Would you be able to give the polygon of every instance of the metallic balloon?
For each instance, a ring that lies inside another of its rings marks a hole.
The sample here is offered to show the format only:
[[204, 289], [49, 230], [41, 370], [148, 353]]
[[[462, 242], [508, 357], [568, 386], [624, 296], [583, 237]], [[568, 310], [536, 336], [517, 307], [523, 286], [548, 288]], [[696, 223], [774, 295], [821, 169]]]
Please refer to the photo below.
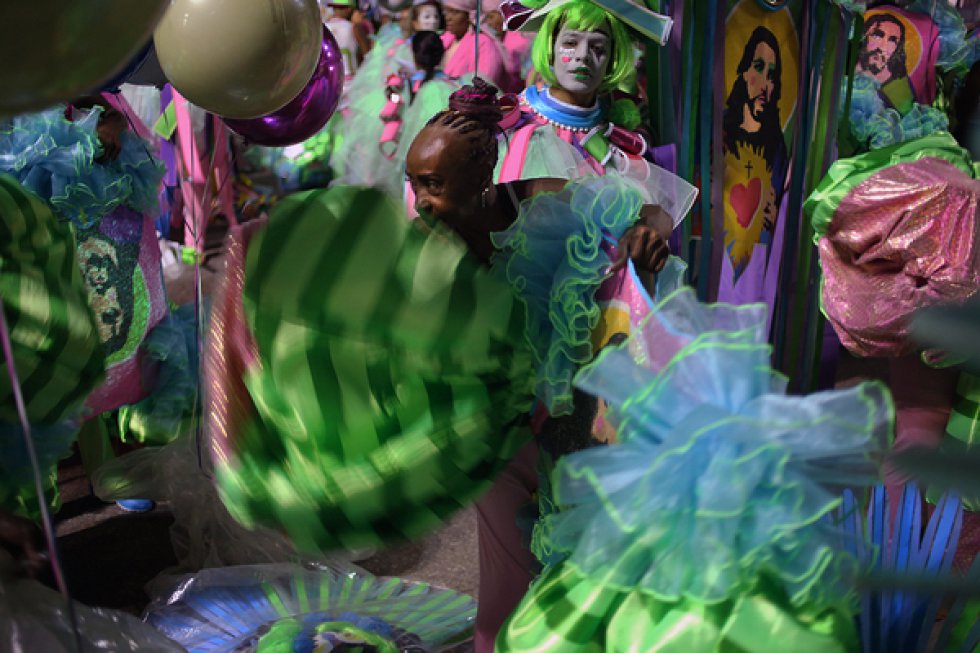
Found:
[[317, 0], [171, 0], [171, 5], [155, 30], [154, 39], [157, 57], [165, 74], [172, 84], [186, 99], [211, 112], [233, 118], [256, 118], [280, 109], [299, 94], [309, 81], [317, 64], [321, 40], [321, 22]]
[[69, 100], [98, 88], [126, 66], [146, 43], [154, 27], [168, 5], [168, 0], [24, 0], [0, 2], [0, 115], [18, 113], [45, 108], [57, 102]]
[[343, 60], [338, 43], [330, 31], [324, 26], [321, 44], [319, 61], [311, 80], [298, 96], [281, 109], [265, 116], [251, 119], [226, 119], [226, 123], [232, 130], [253, 143], [271, 147], [288, 145], [304, 141], [322, 129], [338, 106], [343, 88], [344, 72]]

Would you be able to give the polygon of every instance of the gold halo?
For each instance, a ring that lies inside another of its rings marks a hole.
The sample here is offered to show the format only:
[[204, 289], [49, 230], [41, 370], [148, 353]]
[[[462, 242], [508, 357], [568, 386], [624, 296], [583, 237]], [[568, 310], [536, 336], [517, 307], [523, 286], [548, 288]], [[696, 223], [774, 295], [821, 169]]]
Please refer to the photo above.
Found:
[[887, 8], [878, 8], [876, 9], [868, 10], [864, 15], [865, 24], [872, 16], [880, 14], [886, 14], [897, 19], [903, 25], [905, 32], [905, 42], [906, 68], [910, 77], [919, 66], [922, 53], [922, 43], [919, 31], [904, 13]]
[[778, 104], [782, 130], [785, 129], [795, 110], [798, 90], [799, 50], [799, 37], [789, 9], [785, 7], [777, 11], [766, 10], [760, 7], [756, 0], [742, 0], [733, 7], [726, 20], [725, 27], [725, 83], [724, 94], [728, 95], [736, 79], [736, 70], [750, 36], [757, 26], [764, 26], [774, 34], [779, 45], [782, 68], [781, 77], [781, 92]]

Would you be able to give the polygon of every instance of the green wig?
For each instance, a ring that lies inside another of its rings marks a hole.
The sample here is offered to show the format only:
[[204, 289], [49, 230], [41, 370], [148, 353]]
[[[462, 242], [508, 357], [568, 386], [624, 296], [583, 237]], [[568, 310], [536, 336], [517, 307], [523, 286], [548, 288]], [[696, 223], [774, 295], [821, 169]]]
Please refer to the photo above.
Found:
[[573, 0], [548, 13], [535, 38], [532, 48], [532, 62], [534, 67], [549, 85], [559, 84], [553, 71], [554, 44], [560, 30], [564, 27], [581, 31], [605, 31], [610, 38], [612, 50], [606, 73], [598, 92], [604, 93], [615, 89], [632, 74], [634, 66], [634, 52], [633, 45], [626, 27], [620, 20], [589, 0]]

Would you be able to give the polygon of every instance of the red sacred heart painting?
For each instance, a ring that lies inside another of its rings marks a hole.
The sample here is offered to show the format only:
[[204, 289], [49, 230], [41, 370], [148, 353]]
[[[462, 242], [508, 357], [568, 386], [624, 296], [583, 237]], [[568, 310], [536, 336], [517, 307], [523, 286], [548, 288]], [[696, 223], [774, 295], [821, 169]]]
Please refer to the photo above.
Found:
[[776, 11], [761, 8], [756, 0], [742, 0], [734, 4], [726, 20], [724, 63], [726, 96], [723, 115], [723, 132], [724, 180], [723, 184], [724, 248], [732, 268], [732, 279], [736, 282], [748, 265], [758, 243], [771, 243], [787, 174], [788, 159], [785, 133], [795, 108], [797, 97], [799, 50], [797, 29], [788, 6]]

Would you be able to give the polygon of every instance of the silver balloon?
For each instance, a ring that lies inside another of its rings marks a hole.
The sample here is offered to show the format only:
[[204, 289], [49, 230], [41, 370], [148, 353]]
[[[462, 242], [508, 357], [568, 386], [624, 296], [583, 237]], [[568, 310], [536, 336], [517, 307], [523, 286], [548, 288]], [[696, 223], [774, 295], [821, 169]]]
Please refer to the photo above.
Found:
[[154, 32], [156, 53], [163, 71], [175, 88], [190, 101], [216, 114], [234, 118], [254, 118], [279, 110], [300, 93], [310, 80], [319, 59], [322, 28], [317, 0], [174, 0]]

